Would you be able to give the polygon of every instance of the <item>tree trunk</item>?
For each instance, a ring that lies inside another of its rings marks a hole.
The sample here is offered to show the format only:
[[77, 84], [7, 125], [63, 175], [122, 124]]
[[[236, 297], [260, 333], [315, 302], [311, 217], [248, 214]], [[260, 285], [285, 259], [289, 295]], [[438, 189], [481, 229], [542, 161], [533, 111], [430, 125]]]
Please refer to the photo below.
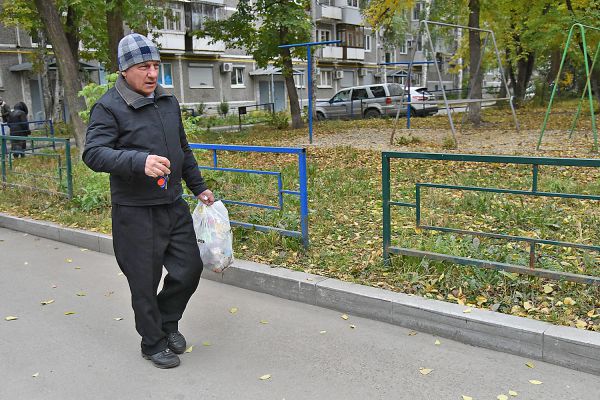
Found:
[[123, 20], [122, 0], [106, 0], [106, 18], [108, 37], [108, 50], [109, 62], [107, 65], [107, 72], [114, 72], [118, 71], [118, 63], [117, 59], [118, 43], [124, 35]]
[[[471, 92], [471, 99], [482, 99], [482, 89], [483, 77], [482, 68], [479, 64], [481, 55], [481, 41], [480, 32], [476, 30], [469, 30], [469, 84]], [[469, 0], [469, 14], [468, 27], [479, 29], [480, 9], [480, 0]], [[479, 127], [481, 123], [481, 103], [478, 102], [474, 103], [469, 103], [468, 112], [468, 119], [474, 126]]]
[[74, 56], [66, 35], [57, 10], [53, 2], [45, 0], [34, 0], [39, 14], [53, 48], [59, 70], [62, 77], [72, 77], [69, 79], [63, 79], [65, 94], [65, 99], [69, 107], [70, 114], [74, 132], [74, 136], [79, 156], [81, 157], [85, 142], [85, 126], [78, 113], [86, 108], [84, 99], [78, 95], [82, 87], [79, 78], [79, 66], [78, 61]]
[[42, 82], [42, 91], [44, 111], [45, 119], [49, 119], [52, 118], [52, 92], [50, 87], [49, 70], [49, 65], [51, 62], [51, 58], [46, 50], [47, 48], [47, 41], [45, 33], [39, 30], [38, 35], [40, 39], [40, 46], [41, 52], [40, 56], [42, 60], [42, 69], [40, 74], [40, 78]]
[[[298, 99], [298, 95], [295, 83], [293, 77], [293, 69], [291, 53], [289, 48], [282, 48], [280, 53], [283, 61], [283, 65], [282, 72], [284, 77], [289, 100], [292, 123], [292, 129], [303, 128], [303, 122], [301, 116], [301, 112]], [[283, 40], [285, 36], [283, 32], [280, 36]], [[281, 43], [286, 43], [282, 40]]]
[[58, 71], [56, 71], [56, 77], [54, 91], [53, 104], [52, 115], [54, 121], [62, 121], [63, 119], [62, 107], [61, 105], [64, 98], [64, 91], [62, 87], [61, 82], [60, 75]]
[[69, 47], [74, 58], [78, 61], [79, 59], [79, 33], [77, 28], [78, 24], [78, 18], [76, 8], [70, 5], [67, 10], [66, 21], [66, 29], [64, 30]]

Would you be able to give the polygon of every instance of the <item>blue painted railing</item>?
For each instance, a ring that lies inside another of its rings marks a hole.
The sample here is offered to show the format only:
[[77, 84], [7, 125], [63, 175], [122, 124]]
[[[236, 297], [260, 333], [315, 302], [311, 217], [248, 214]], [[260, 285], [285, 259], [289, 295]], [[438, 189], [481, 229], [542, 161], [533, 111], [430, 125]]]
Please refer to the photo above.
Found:
[[[297, 237], [301, 238], [305, 248], [308, 248], [309, 243], [308, 228], [308, 203], [307, 182], [306, 149], [302, 148], [294, 148], [259, 146], [246, 146], [190, 143], [191, 150], [203, 150], [212, 151], [213, 166], [199, 166], [200, 169], [205, 170], [275, 176], [277, 179], [278, 188], [277, 192], [278, 200], [278, 206], [224, 199], [221, 199], [223, 203], [276, 210], [282, 210], [284, 205], [284, 194], [298, 196], [300, 200], [300, 231], [294, 231], [268, 226], [254, 224], [231, 220], [232, 225], [264, 231], [275, 231], [284, 236]], [[282, 154], [295, 154], [298, 158], [299, 191], [284, 190], [282, 176], [280, 171], [271, 171], [235, 168], [227, 168], [219, 167], [218, 151], [251, 152]]]

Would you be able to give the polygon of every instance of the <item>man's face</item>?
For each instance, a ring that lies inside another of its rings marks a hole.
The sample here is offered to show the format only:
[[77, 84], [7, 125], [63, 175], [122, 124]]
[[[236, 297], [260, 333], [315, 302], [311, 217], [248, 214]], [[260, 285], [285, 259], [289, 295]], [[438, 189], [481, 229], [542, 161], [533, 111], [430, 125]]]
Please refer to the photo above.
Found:
[[160, 63], [157, 61], [148, 61], [146, 62], [134, 65], [122, 73], [129, 86], [136, 92], [145, 96], [149, 96], [156, 88], [159, 68]]

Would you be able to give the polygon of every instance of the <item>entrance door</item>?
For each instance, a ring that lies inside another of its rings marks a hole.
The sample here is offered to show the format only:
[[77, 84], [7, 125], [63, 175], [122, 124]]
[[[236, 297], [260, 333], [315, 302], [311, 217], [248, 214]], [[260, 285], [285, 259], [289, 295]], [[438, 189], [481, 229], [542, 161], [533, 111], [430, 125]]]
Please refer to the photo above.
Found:
[[30, 79], [29, 82], [31, 98], [31, 108], [30, 112], [33, 117], [33, 120], [44, 120], [45, 114], [43, 107], [43, 102], [42, 95], [40, 91], [39, 81]]
[[274, 95], [275, 111], [282, 111], [286, 109], [285, 89], [285, 85], [283, 81], [275, 81], [274, 84]]

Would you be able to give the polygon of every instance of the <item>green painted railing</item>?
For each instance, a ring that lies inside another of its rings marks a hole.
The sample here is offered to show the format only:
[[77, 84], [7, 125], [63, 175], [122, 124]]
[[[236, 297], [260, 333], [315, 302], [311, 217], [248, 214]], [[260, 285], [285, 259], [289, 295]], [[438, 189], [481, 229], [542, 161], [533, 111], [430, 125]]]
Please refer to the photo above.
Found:
[[[69, 139], [48, 137], [16, 136], [10, 136], [0, 136], [1, 169], [2, 187], [17, 187], [57, 194], [64, 195], [70, 199], [73, 197], [73, 184], [71, 154], [71, 147]], [[16, 166], [22, 161], [17, 161], [12, 158], [17, 154], [25, 156], [19, 160], [28, 160], [32, 158], [44, 158], [56, 160], [55, 167], [55, 174], [50, 175], [45, 173], [29, 172], [27, 166], [21, 171], [17, 171]], [[45, 151], [31, 152], [14, 151], [9, 149], [10, 143], [16, 140], [25, 140], [29, 142], [46, 142], [51, 145]], [[48, 180], [55, 183], [56, 188], [46, 188], [38, 186], [34, 184], [21, 183], [13, 181], [8, 178], [13, 177], [22, 177], [21, 181], [27, 181], [28, 179], [33, 182], [41, 179]], [[63, 155], [60, 148], [64, 148], [64, 153]]]
[[[391, 254], [397, 254], [424, 258], [440, 261], [447, 261], [458, 264], [538, 276], [559, 280], [563, 280], [600, 285], [600, 277], [536, 268], [536, 245], [551, 245], [600, 252], [600, 246], [496, 233], [427, 225], [421, 224], [421, 188], [436, 188], [450, 190], [492, 193], [599, 201], [600, 195], [595, 195], [539, 191], [538, 186], [539, 166], [560, 166], [594, 168], [600, 168], [600, 159], [553, 158], [454, 154], [384, 152], [382, 156], [383, 240], [383, 260], [388, 263]], [[519, 190], [485, 187], [419, 182], [415, 183], [415, 203], [392, 201], [390, 163], [392, 159], [425, 160], [437, 161], [504, 164], [531, 165], [531, 190]], [[415, 210], [415, 228], [426, 230], [507, 240], [517, 242], [529, 243], [529, 265], [525, 266], [457, 256], [401, 247], [391, 246], [392, 235], [391, 206], [407, 207]]]

